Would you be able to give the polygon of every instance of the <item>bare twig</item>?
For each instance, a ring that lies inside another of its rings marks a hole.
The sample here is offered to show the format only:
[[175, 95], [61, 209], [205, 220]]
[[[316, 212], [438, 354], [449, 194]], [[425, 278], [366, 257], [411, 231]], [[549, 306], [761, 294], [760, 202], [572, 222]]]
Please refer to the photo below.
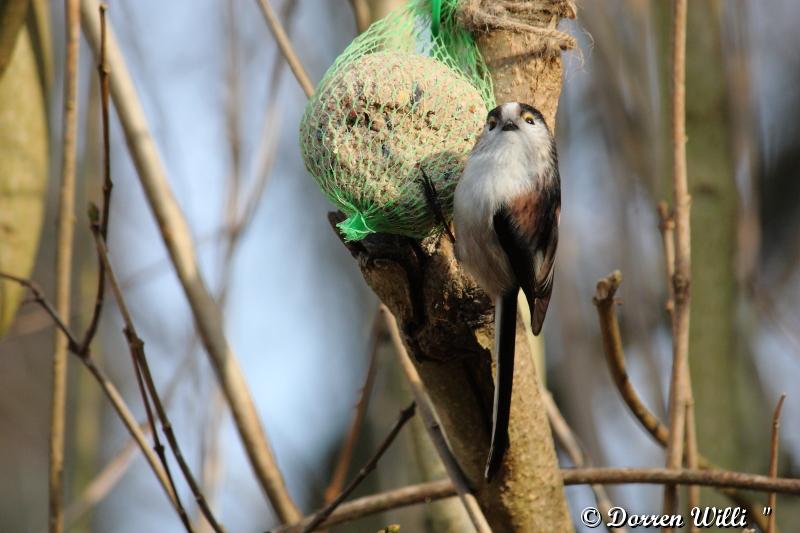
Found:
[[350, 427], [339, 455], [330, 482], [324, 492], [324, 503], [330, 503], [342, 490], [350, 466], [356, 443], [362, 427], [374, 382], [377, 366], [377, 358], [382, 320], [376, 314], [370, 336], [369, 361], [366, 376]]
[[720, 470], [697, 470], [661, 468], [585, 468], [581, 469], [562, 469], [564, 485], [571, 485], [597, 483], [606, 484], [693, 484], [710, 487], [733, 488], [755, 491], [772, 491], [788, 494], [800, 494], [800, 479], [784, 478], [772, 478], [767, 476]]
[[[780, 418], [783, 404], [786, 397], [785, 393], [780, 396], [774, 411], [772, 421], [771, 443], [770, 452], [769, 475], [772, 478], [777, 478], [778, 460], [779, 440]], [[775, 492], [770, 492], [768, 496], [768, 507], [772, 509], [768, 519], [768, 525], [766, 533], [774, 533], [776, 521], [776, 510], [777, 500]]]
[[444, 466], [445, 470], [457, 489], [459, 497], [473, 525], [478, 533], [491, 533], [491, 529], [472, 491], [468, 480], [463, 472], [448, 443], [445, 435], [439, 423], [432, 403], [425, 389], [422, 381], [402, 341], [397, 323], [391, 311], [382, 303], [380, 309], [389, 330], [393, 345], [401, 367], [409, 383], [423, 419], [425, 427]]
[[[675, 270], [675, 252], [674, 231], [675, 225], [673, 215], [670, 211], [666, 202], [659, 202], [657, 207], [660, 221], [659, 226], [662, 238], [662, 243], [667, 281], [666, 285], [668, 294], [667, 301], [665, 306], [670, 319], [670, 323], [674, 326], [675, 315], [674, 310], [674, 286], [672, 282]], [[684, 463], [687, 468], [694, 469], [698, 467], [698, 452], [695, 422], [694, 401], [691, 383], [691, 376], [688, 365], [683, 369], [686, 374], [684, 378], [687, 385], [686, 411], [685, 444]], [[687, 490], [688, 494], [687, 505], [689, 509], [699, 506], [700, 494], [699, 488], [695, 486], [688, 486]], [[697, 533], [697, 527], [692, 524], [690, 528], [691, 533]]]
[[298, 57], [280, 21], [268, 0], [256, 0], [268, 25], [280, 49], [306, 96], [310, 98], [314, 90], [314, 86]]
[[667, 202], [662, 201], [657, 204], [657, 209], [659, 216], [659, 228], [662, 239], [662, 245], [666, 277], [667, 297], [665, 308], [669, 315], [671, 325], [674, 316], [674, 288], [673, 283], [675, 263], [675, 253], [674, 230], [675, 226], [674, 217], [669, 208]]
[[[687, 375], [684, 379], [687, 385], [685, 423], [684, 466], [689, 469], [697, 469], [699, 466], [699, 456], [695, 420], [695, 414], [693, 393], [691, 387], [691, 379], [688, 366], [683, 368]], [[687, 485], [687, 508], [690, 512], [693, 508], [700, 506], [700, 488], [695, 485]], [[692, 522], [690, 525], [690, 533], [699, 533], [699, 527]]]
[[[441, 480], [408, 486], [356, 499], [340, 505], [318, 528], [327, 527], [356, 520], [364, 517], [399, 508], [422, 503], [428, 503], [433, 501], [456, 496], [456, 490], [450, 480]], [[295, 531], [309, 523], [312, 517], [308, 517], [300, 522], [274, 530], [270, 533], [289, 533]]]
[[[576, 467], [580, 468], [592, 466], [592, 462], [578, 440], [574, 432], [565, 419], [550, 393], [543, 389], [542, 396], [549, 421], [555, 437]], [[603, 516], [609, 516], [610, 509], [614, 506], [605, 487], [599, 484], [592, 484], [591, 488], [595, 495], [598, 508]], [[612, 528], [624, 533], [628, 530], [623, 527]]]
[[77, 351], [78, 345], [69, 328], [64, 322], [59, 314], [56, 310], [44, 296], [38, 285], [31, 281], [5, 272], [0, 272], [0, 278], [6, 279], [15, 282], [27, 288], [33, 296], [34, 302], [40, 306], [50, 317], [53, 321], [58, 329], [64, 334], [67, 340], [69, 351]]
[[[800, 479], [773, 478], [765, 476], [726, 471], [712, 471], [658, 468], [569, 468], [560, 470], [565, 485], [606, 484], [692, 484], [729, 489], [736, 488], [757, 491], [773, 491], [790, 494], [800, 494]], [[450, 480], [439, 480], [405, 487], [357, 499], [339, 506], [320, 527], [325, 527], [352, 521], [374, 514], [410, 505], [452, 497], [457, 494], [455, 487]], [[271, 533], [289, 533], [311, 522], [309, 517], [298, 523], [276, 529]], [[756, 517], [748, 515], [752, 520]]]
[[[688, 191], [686, 166], [685, 95], [685, 63], [687, 0], [676, 0], [673, 4], [672, 53], [672, 125], [673, 159], [673, 198], [675, 206], [675, 272], [673, 278], [675, 305], [673, 328], [673, 364], [669, 400], [669, 436], [667, 446], [667, 468], [679, 469], [682, 465], [684, 437], [686, 425], [686, 406], [689, 400], [688, 365], [689, 350], [691, 250], [690, 235], [690, 197]], [[666, 486], [664, 498], [664, 514], [675, 514], [677, 505], [677, 486]]]
[[[114, 74], [111, 80], [111, 94], [135, 165], [149, 204], [155, 216], [160, 232], [187, 298], [199, 333], [229, 404], [237, 428], [257, 479], [282, 522], [299, 521], [300, 513], [287, 491], [284, 480], [269, 444], [237, 358], [225, 335], [220, 310], [202, 278], [187, 222], [173, 194], [136, 91], [113, 33], [109, 27], [107, 34], [107, 59], [109, 67]], [[96, 0], [81, 0], [81, 10], [84, 32], [91, 47], [98, 53], [100, 44], [99, 28], [94, 16], [97, 6]]]
[[393, 442], [406, 422], [415, 414], [416, 404], [412, 402], [409, 406], [402, 410], [397, 421], [376, 452], [348, 485], [343, 490], [340, 494], [321, 510], [317, 512], [309, 523], [302, 528], [302, 533], [307, 533], [311, 532], [318, 526], [324, 522], [344, 500], [367, 476], [370, 472], [374, 470], [378, 462]]
[[[63, 140], [62, 162], [57, 221], [57, 241], [55, 271], [55, 310], [62, 316], [69, 316], [74, 232], [74, 218], [78, 99], [77, 90], [78, 61], [80, 40], [80, 21], [77, 0], [65, 0], [66, 30], [66, 63], [65, 70], [63, 122], [62, 132]], [[67, 390], [68, 342], [63, 331], [54, 332], [53, 371], [49, 450], [49, 532], [63, 533], [63, 497], [65, 426]]]
[[[189, 532], [193, 532], [193, 528], [179, 494], [166, 456], [165, 448], [156, 429], [155, 419], [151, 402], [155, 402], [155, 398], [151, 399], [145, 384], [143, 366], [140, 361], [143, 343], [135, 332], [131, 316], [115, 278], [108, 257], [105, 242], [100, 234], [100, 228], [98, 219], [92, 219], [91, 228], [95, 241], [97, 253], [101, 262], [99, 267], [108, 274], [111, 282], [111, 288], [114, 293], [125, 325], [124, 332], [129, 348], [138, 389], [145, 409], [148, 425], [152, 430], [154, 444], [153, 447], [160, 460], [171, 488], [176, 497], [177, 510], [185, 529]], [[95, 207], [94, 212], [98, 212]]]
[[[185, 460], [153, 380], [144, 350], [144, 344], [137, 332], [123, 295], [118, 283], [110, 262], [105, 242], [97, 227], [92, 227], [98, 252], [102, 260], [103, 267], [106, 271], [109, 283], [124, 321], [124, 333], [133, 357], [138, 381], [143, 380], [148, 392], [142, 390], [150, 425], [153, 429], [154, 442], [159, 442], [157, 434], [147, 398], [153, 403], [160, 423], [169, 444], [170, 448], [201, 511], [216, 533], [224, 533], [224, 529], [216, 520], [201, 492], [198, 484]], [[172, 480], [162, 448], [160, 453], [165, 470], [171, 482]], [[187, 515], [184, 510], [185, 525], [189, 531], [193, 529]], [[180, 499], [176, 499], [181, 510]]]
[[[629, 379], [626, 368], [624, 352], [615, 309], [615, 295], [623, 278], [619, 271], [615, 271], [608, 276], [598, 281], [596, 293], [593, 300], [597, 308], [606, 361], [616, 387], [629, 409], [643, 427], [662, 447], [666, 447], [668, 439], [668, 429], [644, 404]], [[721, 489], [722, 492], [737, 504], [750, 509], [750, 514], [763, 530], [766, 526], [766, 521], [758, 508], [743, 495], [732, 489]], [[717, 467], [698, 454], [697, 459], [698, 467], [702, 469], [717, 470]]]
[[64, 333], [68, 340], [69, 351], [78, 357], [91, 373], [101, 387], [128, 431], [141, 449], [147, 461], [176, 511], [178, 510], [176, 496], [157, 456], [148, 444], [144, 433], [116, 388], [101, 369], [97, 367], [90, 356], [80, 354], [78, 341], [49, 302], [45, 299], [36, 285], [30, 281], [0, 271], [0, 277], [14, 281], [28, 288], [34, 295], [35, 301], [48, 312], [59, 329]]
[[598, 281], [593, 301], [598, 313], [606, 360], [614, 382], [624, 401], [634, 415], [651, 435], [663, 446], [668, 442], [668, 430], [644, 404], [629, 379], [626, 369], [623, 346], [615, 310], [615, 295], [622, 280], [621, 272], [615, 271]]
[[[104, 499], [117, 484], [131, 465], [138, 449], [135, 441], [132, 437], [106, 464], [102, 469], [84, 488], [80, 496], [68, 505], [65, 510], [65, 526], [67, 530], [87, 512]], [[163, 400], [166, 407], [169, 404], [181, 378], [186, 375], [186, 371], [196, 360], [189, 353], [177, 366], [164, 388]], [[148, 422], [140, 426], [145, 436], [149, 434], [152, 428]]]
[[[97, 67], [100, 87], [103, 147], [103, 199], [99, 223], [100, 227], [100, 232], [104, 240], [107, 239], [109, 220], [111, 193], [113, 186], [111, 178], [110, 163], [109, 101], [109, 71], [106, 59], [106, 16], [107, 4], [100, 4], [100, 53]], [[98, 278], [95, 302], [92, 316], [88, 327], [81, 343], [80, 351], [84, 354], [88, 353], [90, 345], [96, 333], [104, 303], [105, 291], [105, 270], [101, 267], [98, 272]]]

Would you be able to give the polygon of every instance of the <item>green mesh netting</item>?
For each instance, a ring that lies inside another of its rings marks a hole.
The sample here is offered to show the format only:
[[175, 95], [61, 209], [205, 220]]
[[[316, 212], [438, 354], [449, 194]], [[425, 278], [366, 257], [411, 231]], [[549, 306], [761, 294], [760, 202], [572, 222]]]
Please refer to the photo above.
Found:
[[449, 219], [452, 211], [452, 196], [466, 158], [482, 128], [488, 108], [495, 107], [491, 83], [471, 34], [459, 26], [456, 19], [459, 0], [412, 0], [406, 7], [377, 22], [352, 42], [329, 69], [307, 105], [300, 127], [301, 148], [306, 166], [330, 200], [349, 217], [338, 225], [346, 240], [358, 240], [375, 231], [424, 238], [437, 227], [437, 221], [425, 195], [422, 180], [426, 176], [433, 183], [444, 216]]

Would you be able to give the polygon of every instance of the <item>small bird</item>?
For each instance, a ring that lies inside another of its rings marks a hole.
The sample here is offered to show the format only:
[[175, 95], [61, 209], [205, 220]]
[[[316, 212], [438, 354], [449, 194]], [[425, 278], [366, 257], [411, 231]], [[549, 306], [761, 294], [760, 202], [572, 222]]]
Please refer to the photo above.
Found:
[[560, 212], [560, 179], [555, 141], [541, 113], [530, 105], [513, 102], [503, 104], [490, 111], [483, 131], [469, 157], [455, 191], [454, 207], [455, 247], [458, 261], [495, 303], [495, 341], [496, 373], [491, 444], [485, 472], [486, 479], [490, 481], [498, 471], [509, 444], [508, 429], [512, 390], [518, 291], [522, 289], [529, 305], [533, 335], [540, 333], [551, 296]]

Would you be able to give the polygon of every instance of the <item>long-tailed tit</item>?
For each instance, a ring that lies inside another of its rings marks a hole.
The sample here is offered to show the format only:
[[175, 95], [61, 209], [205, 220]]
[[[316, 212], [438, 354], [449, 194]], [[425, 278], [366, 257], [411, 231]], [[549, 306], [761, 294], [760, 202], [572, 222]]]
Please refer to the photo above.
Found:
[[491, 446], [485, 472], [486, 478], [490, 481], [499, 468], [509, 443], [508, 429], [513, 377], [517, 300], [519, 289], [523, 290], [530, 308], [532, 330], [535, 336], [540, 333], [551, 296], [560, 210], [560, 182], [555, 141], [540, 112], [527, 104], [513, 102], [501, 105], [489, 112], [485, 127], [468, 159], [455, 193], [454, 222], [456, 233], [456, 257], [478, 284], [495, 302], [495, 341], [496, 373]]

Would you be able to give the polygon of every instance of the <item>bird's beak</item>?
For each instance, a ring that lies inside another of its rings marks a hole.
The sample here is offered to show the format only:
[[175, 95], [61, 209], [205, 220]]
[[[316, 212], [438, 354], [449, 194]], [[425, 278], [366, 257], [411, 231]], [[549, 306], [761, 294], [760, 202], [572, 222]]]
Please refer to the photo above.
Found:
[[518, 130], [519, 128], [515, 122], [513, 120], [509, 119], [504, 124], [502, 128], [502, 131], [509, 131]]

